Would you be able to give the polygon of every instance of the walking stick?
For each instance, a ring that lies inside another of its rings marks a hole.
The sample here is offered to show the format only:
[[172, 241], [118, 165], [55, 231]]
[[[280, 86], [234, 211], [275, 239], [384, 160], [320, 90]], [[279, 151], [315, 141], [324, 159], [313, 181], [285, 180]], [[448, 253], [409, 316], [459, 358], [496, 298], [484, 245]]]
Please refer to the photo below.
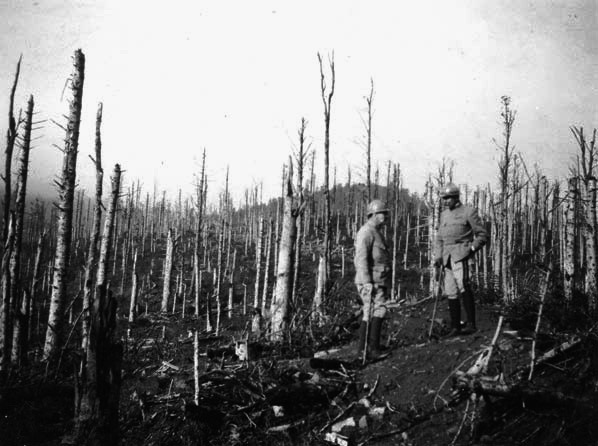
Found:
[[440, 271], [438, 275], [438, 286], [437, 286], [435, 299], [433, 309], [431, 321], [428, 334], [428, 339], [431, 339], [432, 335], [433, 328], [435, 320], [435, 316], [439, 299], [439, 297], [441, 293], [442, 281], [444, 273], [444, 265], [442, 265]]
[[369, 294], [369, 305], [366, 323], [366, 333], [363, 353], [362, 360], [362, 365], [366, 365], [365, 364], [367, 360], [367, 355], [369, 340], [369, 334], [371, 318], [373, 310], [373, 284], [372, 288]]

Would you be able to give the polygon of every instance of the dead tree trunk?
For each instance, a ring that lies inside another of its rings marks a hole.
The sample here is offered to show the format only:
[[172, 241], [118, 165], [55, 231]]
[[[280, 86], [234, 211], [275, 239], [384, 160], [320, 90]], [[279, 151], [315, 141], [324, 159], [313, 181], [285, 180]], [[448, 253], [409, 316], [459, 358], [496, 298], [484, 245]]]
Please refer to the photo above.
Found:
[[136, 247], [133, 256], [132, 277], [131, 294], [131, 298], [129, 311], [129, 315], [128, 319], [129, 323], [134, 323], [137, 313], [137, 301], [138, 287], [137, 264], [137, 256], [138, 252]]
[[397, 243], [398, 239], [399, 210], [400, 190], [400, 166], [398, 163], [394, 165], [393, 172], [393, 195], [394, 199], [392, 216], [393, 220], [392, 226], [393, 230], [392, 243], [392, 262], [391, 285], [390, 295], [392, 300], [398, 300], [399, 297], [396, 292], [397, 276], [397, 259], [398, 247]]
[[0, 381], [1, 381], [8, 367], [10, 358], [11, 325], [10, 312], [10, 286], [11, 282], [10, 273], [10, 253], [13, 245], [14, 233], [14, 214], [11, 213], [8, 226], [7, 238], [1, 264], [2, 284], [1, 288], [2, 298], [0, 313]]
[[3, 217], [3, 243], [6, 244], [10, 214], [10, 207], [12, 199], [11, 186], [11, 168], [13, 152], [17, 134], [17, 123], [14, 116], [14, 98], [19, 77], [21, 61], [22, 58], [20, 56], [17, 66], [14, 81], [11, 90], [9, 103], [8, 122], [8, 127], [6, 139], [5, 158], [5, 170], [3, 179], [5, 184]]
[[114, 168], [113, 176], [111, 178], [111, 192], [110, 199], [104, 224], [104, 228], [101, 243], [96, 282], [98, 287], [107, 287], [107, 269], [108, 269], [115, 226], [115, 220], [118, 204], [118, 199], [120, 187], [120, 178], [121, 174], [120, 165], [116, 164]]
[[75, 434], [73, 444], [108, 446], [118, 443], [118, 414], [123, 348], [115, 339], [117, 301], [107, 289], [106, 272], [109, 264], [120, 186], [121, 168], [116, 163], [111, 181], [111, 195], [106, 217], [101, 246], [97, 277], [96, 297], [91, 308], [90, 338], [86, 355], [86, 363], [79, 381], [81, 398], [80, 404], [75, 407]]
[[585, 279], [584, 290], [588, 298], [588, 304], [591, 311], [596, 311], [596, 306], [597, 282], [598, 278], [596, 228], [597, 223], [596, 208], [596, 178], [594, 174], [595, 163], [597, 154], [595, 145], [596, 141], [596, 129], [594, 129], [591, 141], [587, 142], [582, 128], [571, 127], [571, 130], [578, 144], [581, 154], [578, 158], [581, 170], [579, 173], [582, 181], [581, 187], [583, 211], [583, 234], [585, 238]]
[[368, 203], [372, 200], [371, 185], [371, 147], [372, 125], [372, 104], [374, 92], [374, 86], [373, 79], [371, 79], [371, 87], [369, 96], [366, 98], [367, 108], [367, 117], [366, 132], [367, 136], [366, 147], [366, 183], [368, 199]]
[[34, 102], [33, 96], [29, 96], [25, 120], [25, 124], [18, 165], [15, 208], [15, 228], [14, 245], [11, 251], [10, 267], [11, 285], [11, 305], [15, 314], [12, 348], [12, 361], [15, 365], [21, 362], [22, 354], [21, 347], [23, 343], [22, 337], [26, 337], [28, 332], [29, 303], [27, 298], [21, 299], [23, 290], [20, 278], [20, 266], [23, 235], [28, 171]]
[[45, 230], [40, 233], [38, 238], [35, 258], [32, 273], [32, 280], [30, 288], [24, 303], [28, 304], [28, 312], [27, 331], [21, 338], [21, 354], [24, 360], [25, 360], [29, 347], [29, 342], [31, 338], [34, 319], [32, 318], [37, 308], [38, 323], [39, 321], [40, 307], [40, 296], [41, 298], [40, 288], [43, 272], [41, 269], [42, 254], [44, 249], [46, 234]]
[[577, 178], [569, 178], [569, 187], [566, 205], [565, 240], [565, 248], [563, 272], [564, 284], [564, 291], [566, 302], [571, 303], [575, 289], [575, 278], [576, 274], [575, 267], [575, 244], [576, 212], [577, 194], [578, 196]]
[[325, 126], [324, 149], [324, 164], [325, 162], [323, 191], [324, 197], [324, 212], [323, 219], [324, 235], [323, 246], [321, 251], [318, 272], [316, 291], [313, 301], [313, 309], [312, 316], [317, 324], [323, 323], [325, 317], [324, 312], [323, 303], [326, 296], [329, 274], [329, 257], [331, 229], [330, 195], [329, 178], [330, 125], [331, 109], [331, 103], [334, 92], [335, 84], [335, 76], [334, 53], [329, 61], [331, 73], [331, 85], [327, 92], [327, 88], [324, 75], [321, 56], [318, 52], [318, 58], [320, 67], [321, 83], [321, 95], [324, 107], [324, 120]]
[[259, 222], [257, 238], [256, 245], [256, 270], [255, 281], [254, 304], [254, 309], [259, 309], [259, 287], [261, 271], [261, 259], [262, 255], [263, 235], [263, 217], [260, 217]]
[[63, 327], [63, 310], [66, 298], [66, 289], [71, 243], [74, 192], [76, 180], [76, 168], [84, 79], [85, 57], [81, 50], [76, 50], [74, 57], [74, 70], [70, 80], [73, 97], [70, 103], [70, 112], [67, 124], [61, 180], [57, 184], [59, 191], [56, 252], [54, 263], [54, 275], [48, 322], [43, 356], [45, 360], [51, 359], [60, 346]]
[[101, 163], [101, 127], [103, 108], [103, 104], [99, 102], [96, 117], [95, 148], [95, 159], [90, 157], [95, 166], [96, 172], [95, 195], [95, 201], [90, 239], [86, 262], [83, 295], [82, 338], [82, 348], [85, 353], [89, 339], [90, 310], [92, 302], [94, 273], [99, 246], [102, 205], [103, 181], [103, 171]]
[[[199, 318], [199, 299], [201, 288], [201, 283], [199, 271], [200, 271], [200, 257], [202, 222], [204, 203], [204, 191], [205, 165], [206, 153], [204, 148], [202, 159], [202, 168], [199, 181], [197, 181], [196, 192], [196, 206], [197, 218], [195, 230], [196, 232], [194, 251], [196, 285], [195, 302], [195, 316]], [[207, 324], [210, 326], [209, 315], [209, 311]]]
[[217, 250], [217, 262], [215, 266], [214, 273], [215, 280], [214, 289], [214, 295], [216, 302], [216, 317], [215, 334], [219, 335], [221, 316], [221, 293], [222, 273], [222, 269], [224, 245], [224, 240], [225, 224], [222, 220], [219, 232]]
[[[299, 198], [299, 206], [303, 205], [304, 201], [303, 190], [303, 180], [304, 164], [307, 154], [305, 150], [305, 135], [306, 121], [304, 117], [301, 121], [301, 126], [298, 133], [299, 137], [299, 149], [296, 157], [297, 161], [297, 190]], [[297, 290], [301, 263], [300, 258], [302, 243], [303, 217], [303, 213], [300, 213], [296, 221], [297, 231], [296, 241], [293, 283], [292, 288], [291, 302], [296, 302]]]
[[163, 276], [163, 287], [161, 307], [161, 312], [165, 314], [168, 310], [168, 303], [170, 298], [171, 282], [171, 278], [173, 266], [173, 260], [174, 242], [173, 238], [172, 229], [168, 229], [166, 252], [164, 263]]
[[265, 315], [265, 311], [267, 307], [267, 300], [269, 279], [270, 263], [271, 259], [272, 245], [273, 222], [271, 218], [268, 225], [266, 243], [266, 255], [264, 269], [264, 283], [262, 295], [262, 304], [261, 309], [262, 315]]
[[292, 290], [294, 262], [295, 257], [294, 253], [297, 231], [297, 217], [300, 211], [293, 208], [292, 175], [292, 162], [290, 159], [289, 164], [289, 174], [287, 180], [287, 191], [284, 200], [284, 208], [282, 230], [278, 260], [276, 280], [276, 290], [271, 307], [272, 323], [271, 340], [275, 342], [283, 341], [289, 321], [289, 315], [290, 301], [292, 294]]
[[585, 197], [584, 201], [585, 211], [586, 262], [585, 291], [588, 298], [588, 304], [591, 311], [595, 311], [597, 307], [598, 277], [597, 249], [596, 236], [596, 200], [597, 196], [596, 191], [596, 178], [589, 178], [585, 187]]
[[510, 301], [513, 297], [512, 292], [512, 279], [511, 275], [512, 255], [511, 247], [509, 243], [510, 238], [509, 231], [511, 231], [509, 213], [509, 189], [510, 169], [513, 158], [513, 154], [511, 144], [511, 134], [515, 116], [514, 112], [510, 108], [510, 99], [507, 95], [501, 98], [503, 109], [501, 113], [503, 128], [504, 143], [501, 147], [501, 158], [499, 164], [499, 177], [501, 188], [501, 207], [500, 222], [501, 234], [500, 238], [501, 244], [501, 286], [503, 293], [503, 297], [506, 301]]

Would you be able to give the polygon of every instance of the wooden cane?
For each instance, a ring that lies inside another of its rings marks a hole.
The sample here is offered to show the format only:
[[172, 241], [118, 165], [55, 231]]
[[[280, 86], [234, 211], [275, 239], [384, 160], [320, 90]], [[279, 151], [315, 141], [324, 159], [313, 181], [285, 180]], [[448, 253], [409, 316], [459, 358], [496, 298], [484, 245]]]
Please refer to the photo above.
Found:
[[428, 334], [428, 339], [431, 339], [432, 335], [433, 328], [435, 320], [435, 316], [439, 299], [441, 292], [442, 280], [444, 273], [444, 264], [441, 268], [438, 279], [438, 286], [437, 286], [435, 299], [431, 321]]
[[369, 306], [367, 318], [366, 323], [366, 333], [363, 353], [362, 360], [362, 366], [367, 362], [367, 353], [369, 341], [369, 336], [370, 324], [373, 308], [373, 284], [371, 290], [369, 294]]

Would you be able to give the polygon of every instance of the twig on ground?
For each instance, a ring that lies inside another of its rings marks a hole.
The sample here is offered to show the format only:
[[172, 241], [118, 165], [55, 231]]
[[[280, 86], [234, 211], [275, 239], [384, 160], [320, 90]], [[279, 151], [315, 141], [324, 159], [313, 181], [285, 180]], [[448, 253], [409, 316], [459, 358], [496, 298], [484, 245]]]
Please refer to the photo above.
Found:
[[450, 444], [451, 446], [455, 445], [458, 438], [459, 437], [465, 422], [467, 418], [470, 402], [470, 400], [468, 400], [465, 408], [463, 416], [457, 431], [453, 439]]
[[440, 396], [440, 392], [442, 389], [446, 384], [451, 377], [466, 363], [474, 357], [480, 354], [481, 351], [477, 350], [479, 351], [475, 352], [466, 358], [454, 369], [451, 372], [443, 381], [436, 392], [436, 394], [433, 401], [433, 406], [435, 410], [437, 409], [436, 405], [436, 401]]

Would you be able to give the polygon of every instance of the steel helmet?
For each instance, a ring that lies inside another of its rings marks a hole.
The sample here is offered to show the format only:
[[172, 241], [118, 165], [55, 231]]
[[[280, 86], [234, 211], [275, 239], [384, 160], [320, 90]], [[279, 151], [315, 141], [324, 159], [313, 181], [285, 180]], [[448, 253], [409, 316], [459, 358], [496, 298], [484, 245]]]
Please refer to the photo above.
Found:
[[457, 197], [459, 197], [460, 193], [459, 187], [453, 183], [447, 183], [442, 189], [440, 194], [442, 198]]
[[379, 199], [374, 199], [368, 204], [367, 211], [367, 216], [369, 217], [374, 214], [379, 213], [387, 213], [390, 211], [387, 207], [385, 202]]

